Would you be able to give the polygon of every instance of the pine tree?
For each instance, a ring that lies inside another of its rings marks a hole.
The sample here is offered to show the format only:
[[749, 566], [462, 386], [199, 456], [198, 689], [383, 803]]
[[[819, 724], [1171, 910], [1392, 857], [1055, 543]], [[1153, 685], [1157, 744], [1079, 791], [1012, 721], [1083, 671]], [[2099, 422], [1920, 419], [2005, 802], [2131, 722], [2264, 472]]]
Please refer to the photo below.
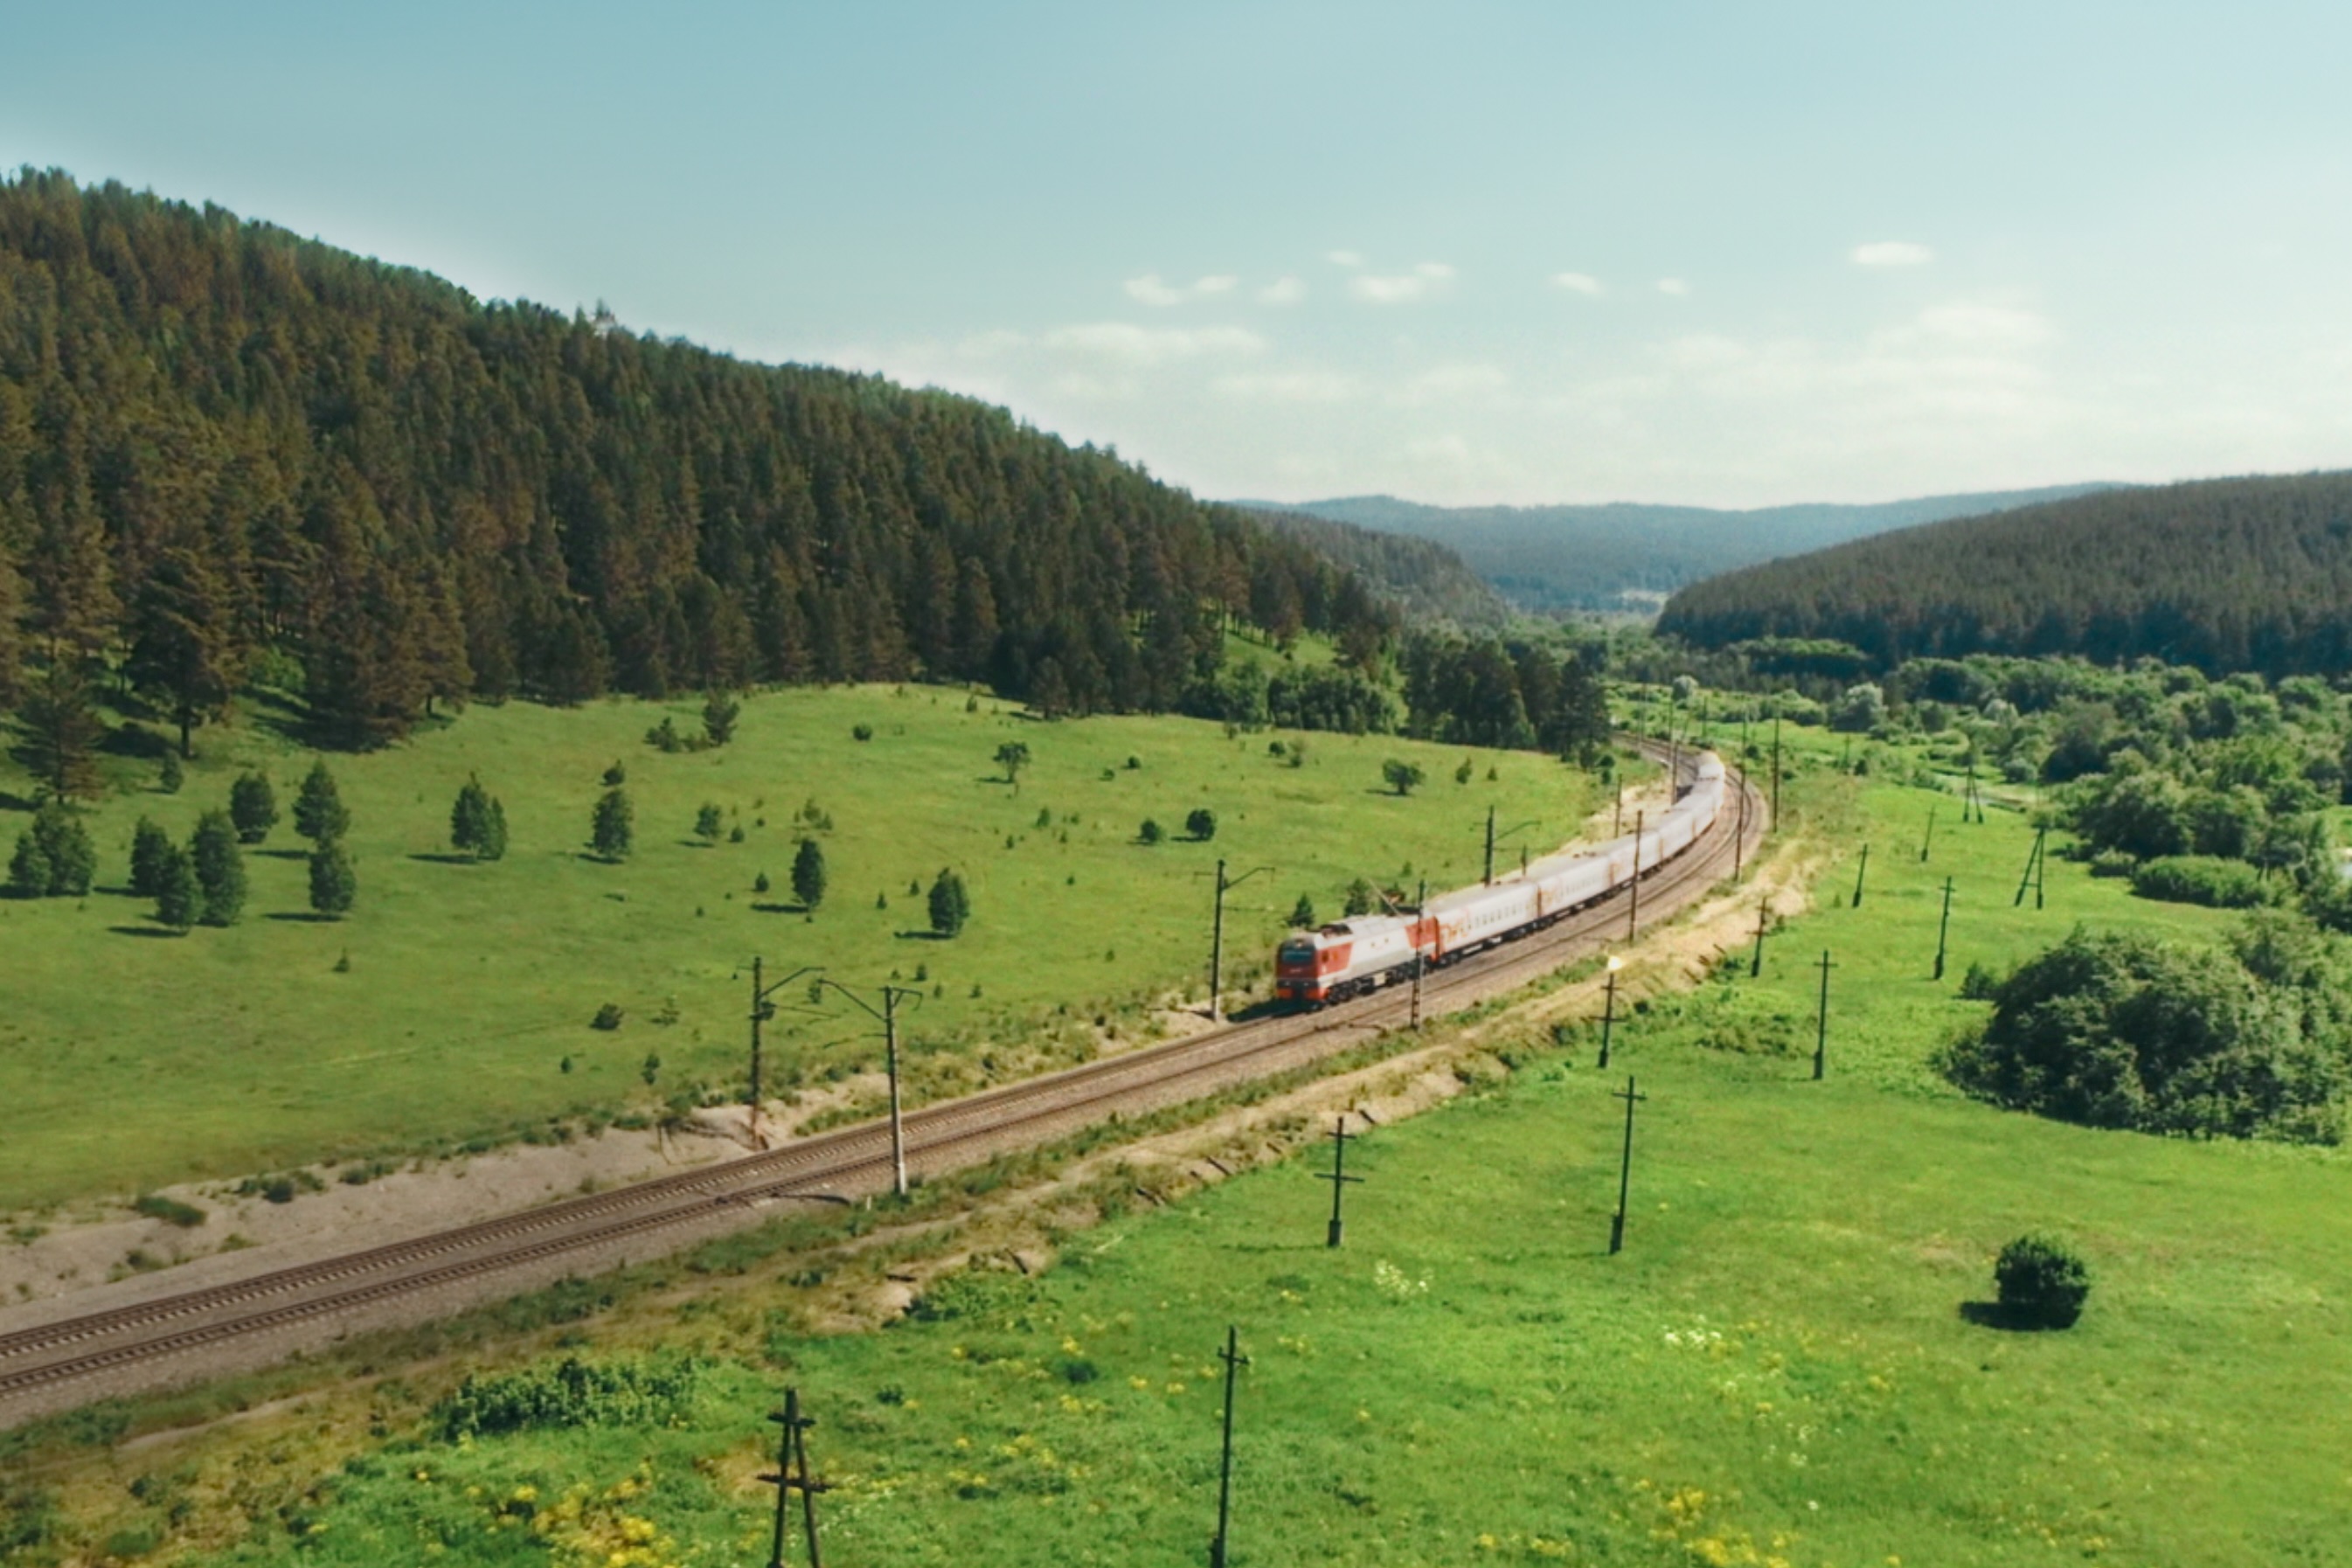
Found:
[[494, 861], [502, 859], [507, 850], [509, 842], [507, 820], [501, 802], [494, 795], [489, 801], [483, 841], [477, 853], [479, 859]]
[[492, 805], [490, 797], [477, 777], [470, 775], [456, 797], [451, 812], [450, 842], [456, 849], [480, 858], [496, 858], [484, 853], [492, 837]]
[[1309, 896], [1302, 892], [1289, 915], [1289, 923], [1292, 928], [1305, 930], [1316, 928], [1318, 923], [1315, 908]]
[[96, 753], [105, 730], [93, 706], [91, 691], [79, 658], [63, 655], [53, 658], [33, 680], [18, 710], [18, 721], [25, 734], [27, 760], [36, 777], [54, 794], [64, 798], [89, 798], [100, 792]]
[[294, 807], [293, 819], [297, 833], [318, 845], [342, 838], [349, 830], [351, 816], [341, 799], [339, 789], [323, 759], [319, 759], [303, 780]]
[[230, 796], [229, 814], [240, 844], [259, 845], [279, 819], [273, 787], [266, 774], [257, 771], [242, 773], [233, 784]]
[[158, 769], [156, 787], [162, 794], [177, 795], [184, 784], [184, 770], [178, 752], [166, 748]]
[[161, 826], [142, 816], [135, 827], [131, 852], [131, 890], [136, 896], [151, 899], [158, 895], [161, 869], [164, 857], [173, 848], [170, 837]]
[[933, 932], [943, 938], [952, 938], [958, 935], [970, 918], [970, 901], [963, 879], [952, 868], [942, 868], [931, 887], [929, 896], [929, 913]]
[[236, 632], [229, 592], [205, 554], [184, 546], [167, 550], [156, 562], [133, 614], [131, 647], [126, 671], [135, 688], [155, 698], [171, 715], [179, 731], [181, 755], [193, 758], [191, 730], [195, 724], [223, 716], [241, 679], [247, 653]]
[[633, 847], [634, 814], [632, 804], [625, 791], [616, 787], [607, 791], [599, 800], [593, 813], [591, 843], [595, 854], [609, 861], [617, 861], [627, 858]]
[[202, 923], [225, 928], [239, 920], [247, 895], [246, 870], [235, 825], [227, 813], [215, 809], [200, 816], [188, 853], [200, 888]]
[[814, 839], [803, 839], [796, 853], [792, 873], [792, 883], [796, 897], [807, 910], [814, 911], [823, 901], [826, 889], [827, 878], [824, 856], [819, 844]]
[[709, 697], [703, 709], [702, 717], [709, 743], [715, 747], [725, 746], [731, 741], [740, 711], [740, 702], [722, 692], [713, 692]]
[[331, 918], [339, 918], [351, 910], [356, 895], [356, 874], [352, 859], [340, 839], [331, 838], [321, 841], [310, 858], [309, 873], [310, 900], [312, 910]]
[[47, 898], [52, 879], [52, 868], [38, 834], [29, 826], [18, 835], [11, 859], [9, 870], [11, 889], [19, 899]]
[[95, 880], [96, 860], [95, 848], [81, 820], [62, 802], [52, 798], [40, 806], [20, 840], [11, 864], [11, 882], [21, 897], [85, 896]]
[[193, 864], [187, 853], [176, 846], [167, 846], [155, 872], [155, 921], [183, 933], [195, 923], [202, 910], [202, 890]]
[[706, 803], [698, 808], [694, 832], [707, 843], [715, 844], [724, 834], [724, 815], [720, 807], [711, 803]]

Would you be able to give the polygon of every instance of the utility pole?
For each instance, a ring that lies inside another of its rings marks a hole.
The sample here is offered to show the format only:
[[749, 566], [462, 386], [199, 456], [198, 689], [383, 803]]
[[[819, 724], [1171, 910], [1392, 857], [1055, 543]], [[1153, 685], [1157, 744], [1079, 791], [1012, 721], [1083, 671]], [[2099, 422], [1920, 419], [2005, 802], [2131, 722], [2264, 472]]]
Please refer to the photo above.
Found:
[[1269, 866], [1258, 867], [1240, 877], [1228, 879], [1226, 876], [1226, 861], [1220, 858], [1215, 868], [1215, 892], [1212, 949], [1209, 970], [1209, 1016], [1213, 1023], [1223, 1022], [1221, 1002], [1223, 915], [1225, 894], [1255, 876], [1272, 872], [1275, 868]]
[[1871, 845], [1865, 843], [1862, 847], [1856, 884], [1851, 908], [1860, 909], [1863, 900]]
[[784, 1546], [791, 1491], [797, 1490], [802, 1494], [804, 1532], [810, 1568], [821, 1568], [821, 1554], [814, 1504], [815, 1494], [831, 1489], [830, 1484], [811, 1476], [804, 1434], [815, 1422], [802, 1415], [797, 1388], [787, 1388], [785, 1408], [767, 1416], [781, 1426], [776, 1473], [760, 1475], [757, 1479], [778, 1489], [769, 1568], [784, 1568]]
[[1330, 1173], [1318, 1173], [1320, 1177], [1332, 1183], [1332, 1209], [1327, 1233], [1327, 1247], [1338, 1248], [1343, 1239], [1342, 1193], [1345, 1184], [1361, 1182], [1362, 1177], [1344, 1174], [1344, 1145], [1354, 1135], [1345, 1132], [1346, 1112], [1339, 1115], [1331, 1133], [1334, 1149], [1334, 1164]]
[[1939, 981], [1945, 976], [1948, 936], [1953, 889], [1953, 878], [1948, 877], [1944, 885], [1937, 948], [1935, 959], [1933, 978]]
[[1424, 919], [1423, 911], [1426, 901], [1426, 877], [1420, 880], [1415, 908], [1413, 931], [1414, 962], [1411, 996], [1411, 1027], [1417, 1034], [1422, 1026], [1422, 991], [1423, 975], [1426, 966], [1426, 954], [1420, 928]]
[[1619, 974], [1624, 962], [1618, 955], [1612, 954], [1607, 959], [1603, 1029], [1597, 1068], [1605, 1070], [1610, 1066], [1614, 1000]]
[[1920, 861], [1924, 864], [1929, 860], [1933, 832], [1939, 803], [1931, 803], [1920, 854]]
[[903, 1199], [909, 1192], [903, 1129], [896, 1016], [900, 998], [911, 998], [919, 1007], [924, 995], [919, 989], [886, 984], [879, 987], [883, 1005], [878, 1009], [851, 989], [827, 978], [819, 984], [828, 986], [880, 1022], [884, 1026], [888, 1088], [890, 1131], [895, 1194]]
[[1621, 777], [1617, 780], [1615, 787], [1615, 801], [1612, 820], [1612, 837], [1622, 836], [1622, 823], [1623, 784]]
[[1630, 942], [1637, 933], [1640, 890], [1642, 843], [1645, 813], [1637, 809], [1633, 873], [1630, 884], [1630, 897], [1627, 938]]
[[1227, 1343], [1218, 1357], [1226, 1365], [1217, 1530], [1211, 1547], [1210, 1568], [1227, 1568], [1228, 1563], [1234, 1401], [1238, 1368], [1250, 1364], [1250, 1359], [1238, 1352], [1237, 1328], [1229, 1325]]
[[1494, 880], [1494, 857], [1496, 843], [1496, 807], [1490, 804], [1486, 821], [1483, 885], [1491, 887]]
[[1749, 805], [1743, 766], [1736, 774], [1733, 781], [1738, 791], [1738, 818], [1736, 826], [1734, 882], [1736, 886], [1741, 879], [1744, 863], [1744, 847]]
[[2036, 910], [2043, 909], [2042, 873], [2047, 830], [2046, 826], [2038, 827], [2012, 906], [2021, 907], [2029, 887], [2034, 891]]
[[1751, 963], [1751, 978], [1759, 978], [1768, 921], [1770, 914], [1770, 904], [1769, 900], [1759, 900], [1759, 914], [1755, 940], [1754, 952]]
[[1781, 825], [1780, 800], [1780, 788], [1782, 773], [1780, 717], [1776, 710], [1773, 720], [1771, 777], [1771, 826], [1776, 833]]
[[1830, 974], [1832, 964], [1830, 952], [1825, 949], [1817, 966], [1822, 971], [1817, 1015], [1817, 1042], [1812, 1068], [1812, 1079], [1817, 1081], [1825, 1078], [1826, 1025]]
[[1625, 1100], [1626, 1109], [1621, 1170], [1621, 1186], [1619, 1202], [1612, 1222], [1609, 1251], [1612, 1257], [1622, 1251], [1626, 1223], [1630, 1187], [1630, 1165], [1635, 1104], [1648, 1096], [1636, 1093], [1634, 1076], [1629, 1075], [1627, 1088], [1624, 1091], [1612, 1091], [1612, 1097]]
[[806, 965], [772, 983], [763, 984], [763, 963], [761, 956], [755, 955], [752, 966], [751, 1005], [750, 1015], [750, 1072], [747, 1102], [747, 1130], [754, 1150], [764, 1151], [768, 1145], [759, 1125], [762, 1101], [763, 1046], [762, 1024], [775, 1015], [775, 1006], [767, 999], [776, 991], [818, 968]]

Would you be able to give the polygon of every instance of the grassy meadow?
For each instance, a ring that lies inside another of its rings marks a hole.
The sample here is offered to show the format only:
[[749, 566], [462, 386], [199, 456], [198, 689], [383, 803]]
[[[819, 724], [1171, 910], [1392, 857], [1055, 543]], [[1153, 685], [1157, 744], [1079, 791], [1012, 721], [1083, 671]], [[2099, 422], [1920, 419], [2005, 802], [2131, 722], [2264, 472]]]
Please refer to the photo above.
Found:
[[[918, 1079], [942, 1091], [1091, 1051], [1094, 1022], [1132, 1038], [1156, 997], [1204, 991], [1213, 866], [1274, 867], [1228, 897], [1227, 983], [1265, 985], [1272, 946], [1300, 893], [1334, 917], [1349, 881], [1424, 870], [1436, 884], [1475, 877], [1486, 808], [1566, 837], [1598, 796], [1586, 776], [1538, 755], [1478, 753], [1467, 784], [1453, 776], [1468, 752], [1386, 737], [1306, 736], [1303, 767], [1270, 753], [1267, 733], [1228, 738], [1217, 725], [1167, 718], [1033, 722], [1004, 705], [933, 688], [866, 688], [775, 691], [749, 698], [730, 746], [665, 754], [644, 739], [663, 716], [698, 736], [700, 704], [614, 701], [565, 711], [522, 703], [475, 708], [383, 753], [330, 758], [352, 816], [360, 897], [348, 919], [314, 921], [290, 806], [310, 759], [259, 724], [200, 732], [201, 758], [176, 795], [156, 792], [146, 766], [89, 814], [100, 885], [87, 900], [0, 900], [0, 1211], [301, 1163], [442, 1147], [640, 1103], [697, 1083], [740, 1083], [750, 958], [763, 954], [772, 976], [809, 963], [852, 985], [920, 979], [929, 994], [909, 1024]], [[181, 839], [247, 764], [268, 768], [286, 819], [247, 859], [252, 891], [241, 924], [169, 936], [123, 889], [133, 823], [149, 815]], [[880, 1055], [838, 1005], [814, 1017], [782, 995], [771, 1081], [809, 1081]], [[470, 773], [503, 801], [513, 840], [503, 862], [470, 865], [446, 853], [450, 804]], [[635, 853], [619, 865], [586, 855], [590, 813], [616, 759], [635, 810]], [[957, 940], [930, 940], [924, 890], [946, 865], [967, 879], [974, 914]], [[793, 904], [790, 868], [804, 832], [824, 845], [830, 887], [813, 918]], [[1404, 799], [1381, 788], [1382, 759], [1415, 760], [1432, 782]], [[701, 804], [716, 804], [743, 841], [705, 844], [692, 831]], [[1012, 788], [991, 758], [1005, 741], [1025, 742], [1034, 758]], [[1197, 806], [1216, 814], [1213, 841], [1187, 840], [1184, 819]], [[606, 1002], [625, 1011], [616, 1032], [588, 1026]], [[1169, 834], [1156, 847], [1136, 841], [1147, 816]], [[26, 818], [0, 812], [9, 842]]]
[[[2032, 833], [2016, 811], [1963, 828], [1949, 796], [1929, 860], [1917, 858], [1930, 792], [1835, 771], [1836, 742], [1791, 734], [1791, 805], [1833, 859], [1816, 881], [1817, 907], [1769, 937], [1760, 980], [1740, 964], [1687, 994], [1646, 1000], [1617, 1029], [1617, 1072], [1593, 1071], [1591, 1030], [1502, 1047], [1518, 1068], [1502, 1085], [1363, 1139], [1351, 1152], [1348, 1246], [1326, 1249], [1320, 1152], [1068, 1237], [1053, 1271], [966, 1273], [932, 1290], [929, 1313], [877, 1334], [816, 1335], [799, 1326], [793, 1279], [711, 1289], [572, 1331], [575, 1352], [598, 1362], [692, 1353], [710, 1359], [665, 1419], [446, 1440], [415, 1415], [426, 1391], [376, 1390], [377, 1438], [326, 1474], [302, 1454], [303, 1406], [226, 1459], [200, 1445], [110, 1467], [125, 1540], [161, 1539], [172, 1498], [278, 1500], [221, 1563], [724, 1563], [765, 1553], [764, 1414], [789, 1381], [811, 1402], [829, 1562], [1115, 1564], [1201, 1562], [1214, 1514], [1220, 1344], [1228, 1323], [1242, 1334], [1235, 1564], [1559, 1563], [1676, 1565], [2326, 1564], [2352, 1539], [2352, 1232], [2342, 1224], [2352, 1173], [2336, 1152], [2095, 1132], [1980, 1107], [1944, 1087], [1926, 1064], [1978, 1007], [1953, 995], [1970, 961], [2003, 966], [2087, 921], [2218, 933], [2227, 917], [2143, 902], [2053, 856], [2042, 910], [2010, 905]], [[2032, 1335], [1979, 1326], [1963, 1310], [1991, 1296], [1990, 1257], [2012, 1235], [2051, 1226], [2072, 1236], [2095, 1270], [2089, 1311], [2072, 1331]], [[1626, 1071], [1642, 1088], [1627, 1251], [1608, 1257]], [[1829, 1079], [1810, 1079], [1819, 952], [1833, 952]], [[1928, 981], [1943, 877], [1958, 889], [1948, 979]], [[1874, 847], [1862, 908], [1847, 908], [1864, 841]], [[121, 1503], [126, 1477], [152, 1500]]]

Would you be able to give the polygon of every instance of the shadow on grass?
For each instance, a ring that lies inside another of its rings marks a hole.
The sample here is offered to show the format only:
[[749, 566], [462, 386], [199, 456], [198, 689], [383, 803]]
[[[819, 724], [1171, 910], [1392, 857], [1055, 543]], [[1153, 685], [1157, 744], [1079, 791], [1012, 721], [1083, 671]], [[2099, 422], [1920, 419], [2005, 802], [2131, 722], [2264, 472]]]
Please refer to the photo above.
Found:
[[310, 858], [310, 851], [297, 848], [280, 848], [269, 849], [255, 848], [247, 852], [254, 857], [283, 860], [307, 861]]
[[446, 865], [473, 865], [478, 863], [475, 857], [462, 852], [415, 852], [407, 857], [413, 861]]
[[1961, 1303], [1958, 1310], [1959, 1317], [1972, 1325], [2005, 1332], [2030, 1333], [2058, 1331], [2073, 1325], [2069, 1323], [2058, 1323], [2020, 1309], [1996, 1301], [1971, 1300]]
[[265, 916], [269, 921], [294, 923], [330, 924], [339, 922], [341, 917], [314, 911], [273, 911]]
[[814, 912], [805, 903], [791, 903], [768, 900], [753, 902], [750, 907], [756, 912], [770, 914], [806, 914]]
[[903, 930], [895, 933], [897, 939], [929, 942], [943, 942], [952, 940], [943, 933], [929, 930]]
[[111, 933], [125, 936], [142, 938], [176, 938], [185, 936], [186, 932], [159, 926], [139, 926], [117, 925], [109, 928]]
[[37, 809], [37, 803], [32, 798], [0, 790], [0, 810], [26, 813], [32, 813]]

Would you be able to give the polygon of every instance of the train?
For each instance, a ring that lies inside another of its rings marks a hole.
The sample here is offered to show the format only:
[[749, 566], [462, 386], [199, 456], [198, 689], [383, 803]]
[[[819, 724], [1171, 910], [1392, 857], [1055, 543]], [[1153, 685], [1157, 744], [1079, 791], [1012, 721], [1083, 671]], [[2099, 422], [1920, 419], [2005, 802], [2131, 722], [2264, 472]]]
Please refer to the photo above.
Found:
[[1548, 857], [1504, 877], [1388, 913], [1356, 916], [1310, 931], [1293, 931], [1277, 947], [1275, 968], [1276, 1002], [1314, 1009], [1412, 978], [1417, 967], [1440, 968], [1494, 946], [1525, 937], [1609, 896], [1638, 876], [1647, 878], [1705, 836], [1725, 807], [1728, 784], [1725, 765], [1715, 752], [1697, 754], [1689, 779], [1658, 819], [1591, 849]]

